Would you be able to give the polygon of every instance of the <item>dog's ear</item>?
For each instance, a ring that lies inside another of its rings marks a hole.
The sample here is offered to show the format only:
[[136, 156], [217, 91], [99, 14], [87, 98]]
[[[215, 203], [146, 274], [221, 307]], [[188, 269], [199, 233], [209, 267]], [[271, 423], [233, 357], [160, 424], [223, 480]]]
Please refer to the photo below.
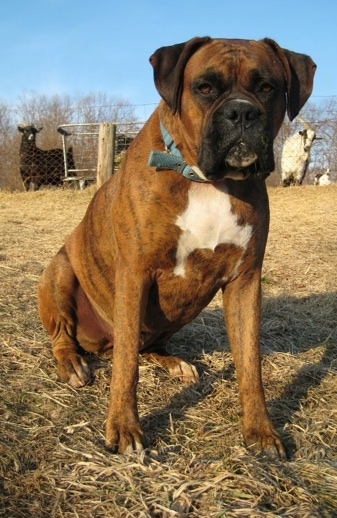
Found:
[[298, 53], [285, 49], [279, 47], [276, 42], [268, 38], [266, 38], [261, 41], [269, 45], [278, 56], [282, 63], [286, 74], [287, 90], [287, 110], [288, 116], [291, 121], [297, 116], [303, 106], [311, 95], [313, 87], [313, 79], [317, 66], [308, 55]]
[[287, 111], [289, 119], [292, 120], [297, 116], [303, 106], [311, 95], [313, 87], [313, 80], [317, 66], [309, 56], [284, 49], [282, 49], [284, 54], [286, 57], [289, 64], [290, 70], [288, 85], [288, 96]]
[[160, 95], [170, 107], [173, 113], [180, 111], [180, 101], [183, 84], [183, 73], [188, 60], [199, 47], [210, 41], [210, 37], [195, 37], [187, 42], [159, 48], [149, 59], [154, 71], [154, 83]]

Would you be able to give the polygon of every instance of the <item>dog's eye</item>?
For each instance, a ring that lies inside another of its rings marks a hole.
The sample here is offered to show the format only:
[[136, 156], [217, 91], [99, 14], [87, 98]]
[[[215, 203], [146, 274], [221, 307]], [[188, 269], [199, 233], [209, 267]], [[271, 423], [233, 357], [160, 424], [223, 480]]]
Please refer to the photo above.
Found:
[[204, 83], [200, 85], [199, 88], [200, 93], [202, 93], [204, 95], [208, 95], [212, 93], [213, 93], [213, 89], [211, 85], [207, 83]]
[[260, 88], [260, 91], [263, 93], [270, 93], [273, 89], [274, 91], [274, 89], [273, 85], [272, 85], [268, 83], [263, 83]]

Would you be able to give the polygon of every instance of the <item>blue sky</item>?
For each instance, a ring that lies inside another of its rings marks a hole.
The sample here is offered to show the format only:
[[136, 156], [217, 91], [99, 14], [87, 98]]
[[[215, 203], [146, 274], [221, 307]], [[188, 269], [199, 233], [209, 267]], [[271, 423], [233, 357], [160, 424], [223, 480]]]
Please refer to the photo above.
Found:
[[330, 0], [283, 1], [257, 0], [171, 0], [167, 2], [148, 0], [2, 0], [1, 5], [0, 30], [0, 100], [14, 102], [22, 93], [35, 91], [40, 94], [88, 94], [94, 92], [105, 92], [110, 95], [123, 98], [137, 106], [136, 113], [143, 120], [149, 116], [159, 99], [153, 84], [151, 67], [147, 59], [158, 47], [185, 41], [194, 36], [208, 35], [214, 37], [258, 39], [267, 36], [274, 39], [283, 47], [310, 55], [318, 65], [313, 95], [313, 99], [337, 95], [337, 2]]

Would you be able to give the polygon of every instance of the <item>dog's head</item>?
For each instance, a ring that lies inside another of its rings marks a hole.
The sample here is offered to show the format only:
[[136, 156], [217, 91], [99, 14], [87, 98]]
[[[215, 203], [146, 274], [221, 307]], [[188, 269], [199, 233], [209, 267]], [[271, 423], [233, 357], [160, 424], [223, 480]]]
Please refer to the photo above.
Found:
[[149, 58], [154, 70], [154, 79], [157, 90], [170, 110], [172, 127], [177, 119], [192, 142], [193, 146], [182, 139], [177, 144], [185, 159], [184, 153], [188, 154], [205, 178], [211, 181], [227, 178], [244, 179], [254, 173], [263, 178], [274, 170], [273, 142], [283, 121], [286, 111], [291, 121], [296, 116], [311, 94], [316, 66], [309, 56], [280, 48], [273, 40], [265, 39], [260, 41], [244, 40], [213, 39], [207, 37], [191, 39], [187, 42], [159, 49]]

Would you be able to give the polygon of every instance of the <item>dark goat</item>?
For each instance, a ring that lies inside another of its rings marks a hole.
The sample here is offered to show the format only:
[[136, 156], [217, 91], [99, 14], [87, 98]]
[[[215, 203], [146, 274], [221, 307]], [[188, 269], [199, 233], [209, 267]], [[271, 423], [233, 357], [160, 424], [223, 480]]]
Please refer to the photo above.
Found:
[[[65, 174], [64, 167], [64, 157], [62, 149], [58, 149], [42, 150], [36, 146], [36, 134], [42, 130], [42, 127], [37, 128], [33, 125], [23, 124], [19, 124], [18, 129], [22, 134], [20, 149], [20, 173], [26, 190], [37, 190], [43, 185], [61, 186], [63, 184], [62, 180]], [[73, 157], [72, 146], [67, 150], [67, 161], [69, 169], [75, 169], [75, 165]]]

